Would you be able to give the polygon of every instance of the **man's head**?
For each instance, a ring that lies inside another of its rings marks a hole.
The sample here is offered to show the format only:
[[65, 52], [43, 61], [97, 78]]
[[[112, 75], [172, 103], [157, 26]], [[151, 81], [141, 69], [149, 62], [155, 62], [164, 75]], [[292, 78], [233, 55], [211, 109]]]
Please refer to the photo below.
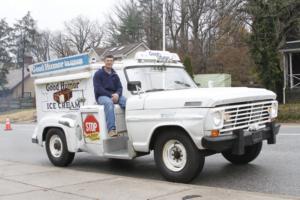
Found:
[[114, 59], [113, 55], [106, 55], [104, 59], [105, 67], [105, 68], [110, 70], [111, 68], [112, 70], [112, 67]]

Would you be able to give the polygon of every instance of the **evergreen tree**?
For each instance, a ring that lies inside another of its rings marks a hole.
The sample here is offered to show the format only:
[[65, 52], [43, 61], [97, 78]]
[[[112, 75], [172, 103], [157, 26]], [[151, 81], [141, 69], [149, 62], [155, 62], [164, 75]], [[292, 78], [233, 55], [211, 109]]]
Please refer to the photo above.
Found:
[[14, 24], [13, 33], [13, 38], [15, 42], [15, 52], [19, 60], [17, 61], [22, 61], [25, 55], [25, 53], [31, 53], [31, 52], [34, 47], [34, 41], [37, 34], [36, 22], [32, 17], [29, 11], [22, 19], [18, 20], [16, 24]]
[[11, 38], [10, 36], [11, 32], [11, 28], [10, 28], [5, 20], [6, 19], [1, 19], [0, 22], [0, 89], [1, 91], [5, 89], [5, 84], [7, 83], [6, 76], [8, 72], [8, 69], [6, 64], [10, 63], [12, 59], [9, 53], [9, 46]]
[[14, 31], [13, 29], [14, 34], [15, 48], [15, 52], [17, 56], [17, 60], [19, 64], [19, 65], [22, 69], [22, 97], [24, 97], [24, 76], [25, 72], [24, 63], [24, 59], [26, 54], [30, 54], [31, 56], [31, 53], [34, 47], [34, 44], [35, 38], [37, 34], [36, 22], [32, 17], [29, 11], [21, 20], [17, 20], [17, 22], [14, 26]]
[[142, 17], [141, 11], [139, 9], [138, 4], [133, 0], [129, 1], [122, 5], [117, 6], [115, 12], [115, 16], [110, 16], [107, 31], [109, 34], [109, 38], [111, 45], [115, 45], [128, 44], [142, 41], [143, 40]]
[[284, 1], [280, 0], [253, 0], [248, 2], [247, 7], [248, 12], [252, 18], [252, 33], [248, 41], [250, 48], [251, 55], [257, 66], [257, 72], [265, 87], [274, 91], [281, 97], [281, 91], [283, 82], [282, 75], [282, 71], [280, 67], [280, 61], [279, 48], [285, 41], [287, 34], [298, 21], [300, 16], [299, 8], [300, 10], [300, 4], [299, 0], [288, 0]]
[[189, 56], [185, 56], [184, 59], [183, 63], [188, 74], [193, 78], [194, 78], [193, 67], [192, 68], [191, 58]]

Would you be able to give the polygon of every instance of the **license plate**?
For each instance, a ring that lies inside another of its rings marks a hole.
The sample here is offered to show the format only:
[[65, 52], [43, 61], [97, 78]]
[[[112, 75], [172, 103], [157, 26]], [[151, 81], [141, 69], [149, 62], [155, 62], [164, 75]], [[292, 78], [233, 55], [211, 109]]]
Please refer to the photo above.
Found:
[[262, 141], [263, 137], [262, 139], [262, 133], [260, 132], [255, 132], [253, 133], [252, 134], [252, 139], [253, 143], [257, 143], [261, 141]]

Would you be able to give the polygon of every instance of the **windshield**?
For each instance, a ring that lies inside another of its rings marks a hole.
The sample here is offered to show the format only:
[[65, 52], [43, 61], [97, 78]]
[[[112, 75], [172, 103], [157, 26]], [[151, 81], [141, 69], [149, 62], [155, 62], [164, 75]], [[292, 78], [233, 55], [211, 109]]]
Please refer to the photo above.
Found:
[[139, 67], [130, 67], [126, 69], [126, 73], [128, 81], [141, 81], [141, 87], [142, 91], [149, 92], [168, 90], [176, 90], [180, 89], [193, 88], [197, 87], [191, 78], [183, 68], [176, 67], [160, 66], [143, 66]]

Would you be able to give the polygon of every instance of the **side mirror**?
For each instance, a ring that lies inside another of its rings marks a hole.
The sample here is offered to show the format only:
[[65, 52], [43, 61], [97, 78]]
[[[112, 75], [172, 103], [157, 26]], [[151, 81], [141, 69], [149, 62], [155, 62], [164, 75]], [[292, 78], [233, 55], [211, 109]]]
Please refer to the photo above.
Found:
[[139, 81], [132, 81], [127, 83], [127, 87], [128, 91], [132, 91], [130, 92], [137, 91], [139, 87], [140, 89], [141, 87], [141, 82]]

